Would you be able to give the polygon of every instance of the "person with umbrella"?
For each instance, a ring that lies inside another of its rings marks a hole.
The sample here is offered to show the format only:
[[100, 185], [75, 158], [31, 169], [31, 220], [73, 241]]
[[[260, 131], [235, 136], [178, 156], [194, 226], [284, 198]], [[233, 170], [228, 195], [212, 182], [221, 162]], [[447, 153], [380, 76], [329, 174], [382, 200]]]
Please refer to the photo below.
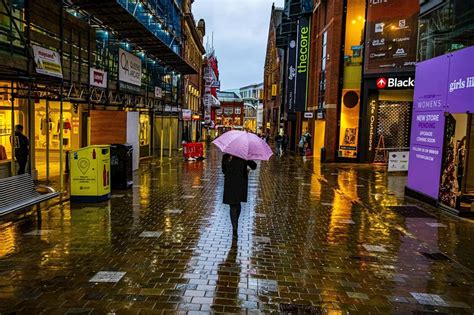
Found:
[[237, 238], [238, 234], [238, 223], [241, 211], [241, 202], [247, 202], [248, 188], [248, 178], [249, 168], [255, 170], [257, 166], [254, 160], [268, 160], [273, 154], [272, 150], [265, 141], [254, 134], [243, 131], [232, 130], [222, 135], [212, 142], [224, 153], [222, 160], [222, 171], [225, 177], [224, 184], [224, 188], [223, 203], [230, 206], [230, 216], [233, 232], [233, 238]]

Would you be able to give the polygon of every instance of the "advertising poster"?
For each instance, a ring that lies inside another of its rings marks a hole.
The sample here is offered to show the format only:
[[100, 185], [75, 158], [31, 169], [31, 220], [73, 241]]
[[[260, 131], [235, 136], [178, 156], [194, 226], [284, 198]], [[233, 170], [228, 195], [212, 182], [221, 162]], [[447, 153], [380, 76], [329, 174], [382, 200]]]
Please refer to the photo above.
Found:
[[417, 42], [417, 34], [419, 6], [419, 0], [369, 0], [367, 12], [367, 31], [365, 55], [365, 73], [382, 73], [391, 72], [410, 71], [414, 70], [416, 60]]
[[61, 78], [63, 77], [62, 73], [62, 69], [60, 57], [59, 53], [36, 45], [32, 45], [32, 46], [37, 73], [56, 77]]
[[411, 132], [408, 187], [438, 200], [441, 167], [443, 156], [443, 145], [446, 103], [449, 67], [449, 61], [447, 56], [442, 56], [421, 63], [417, 65]]

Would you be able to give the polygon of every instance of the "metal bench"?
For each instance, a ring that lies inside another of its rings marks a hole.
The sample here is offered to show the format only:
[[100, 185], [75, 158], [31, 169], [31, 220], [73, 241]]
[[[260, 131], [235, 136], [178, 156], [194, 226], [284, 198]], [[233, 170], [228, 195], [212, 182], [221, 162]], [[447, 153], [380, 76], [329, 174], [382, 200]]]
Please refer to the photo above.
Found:
[[[38, 219], [41, 220], [40, 203], [59, 196], [59, 193], [50, 187], [42, 185], [35, 187], [33, 179], [28, 173], [21, 175], [0, 179], [0, 216], [31, 207], [35, 205], [37, 206], [37, 211]], [[42, 188], [48, 191], [48, 193], [42, 194], [36, 190], [38, 188]]]

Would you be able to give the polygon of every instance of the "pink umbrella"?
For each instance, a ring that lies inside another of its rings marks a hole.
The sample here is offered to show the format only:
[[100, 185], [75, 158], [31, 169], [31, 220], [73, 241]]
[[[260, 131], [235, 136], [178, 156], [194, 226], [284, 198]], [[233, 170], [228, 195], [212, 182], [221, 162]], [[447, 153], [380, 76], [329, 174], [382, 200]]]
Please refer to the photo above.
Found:
[[245, 160], [269, 160], [273, 153], [272, 150], [265, 141], [254, 134], [243, 131], [233, 130], [225, 133], [213, 141], [213, 142], [221, 151], [241, 158]]

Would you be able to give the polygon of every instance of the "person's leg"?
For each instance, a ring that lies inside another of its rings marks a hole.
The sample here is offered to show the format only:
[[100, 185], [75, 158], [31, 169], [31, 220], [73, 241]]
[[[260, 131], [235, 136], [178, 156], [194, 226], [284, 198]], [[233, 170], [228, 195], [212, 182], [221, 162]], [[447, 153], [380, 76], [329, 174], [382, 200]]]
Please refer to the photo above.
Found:
[[18, 175], [24, 174], [26, 170], [27, 159], [21, 158], [17, 158], [17, 160], [19, 164]]
[[233, 235], [236, 236], [237, 236], [238, 227], [238, 223], [241, 211], [241, 205], [240, 203], [235, 205], [230, 205], [230, 215], [233, 231]]

